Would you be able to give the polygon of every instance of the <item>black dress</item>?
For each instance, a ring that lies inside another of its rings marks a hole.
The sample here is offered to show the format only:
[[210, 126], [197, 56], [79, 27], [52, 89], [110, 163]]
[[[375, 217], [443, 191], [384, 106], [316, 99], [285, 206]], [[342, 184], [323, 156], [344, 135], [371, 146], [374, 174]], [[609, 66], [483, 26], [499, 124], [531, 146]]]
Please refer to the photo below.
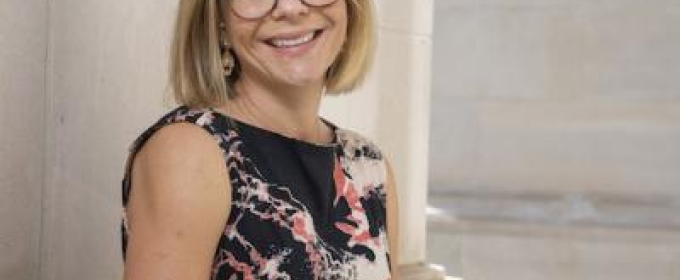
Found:
[[[123, 182], [123, 208], [127, 206], [131, 185], [131, 164], [135, 155], [155, 131], [170, 123], [185, 122], [200, 126], [213, 136], [222, 150], [232, 187], [231, 211], [218, 245], [215, 250], [211, 279], [229, 280], [234, 279], [345, 279], [378, 280], [389, 278], [389, 254], [386, 230], [386, 164], [378, 148], [363, 137], [350, 131], [338, 128], [328, 122], [335, 132], [335, 141], [328, 145], [317, 145], [294, 139], [238, 121], [211, 109], [192, 109], [182, 106], [170, 112], [142, 134], [132, 145]], [[128, 231], [135, 230], [128, 227], [124, 210], [122, 226], [123, 258], [126, 250]]]

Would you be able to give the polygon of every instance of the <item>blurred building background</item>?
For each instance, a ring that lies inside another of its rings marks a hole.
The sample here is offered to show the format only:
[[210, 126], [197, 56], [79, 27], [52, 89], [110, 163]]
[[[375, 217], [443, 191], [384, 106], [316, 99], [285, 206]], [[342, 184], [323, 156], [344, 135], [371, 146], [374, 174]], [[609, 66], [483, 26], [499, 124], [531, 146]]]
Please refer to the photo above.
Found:
[[646, 279], [663, 280], [680, 279], [680, 1], [651, 1], [606, 0], [598, 1], [555, 0], [551, 1], [513, 0], [434, 0], [432, 124], [430, 146], [430, 177], [428, 254], [432, 262], [445, 264], [449, 272], [470, 280]]

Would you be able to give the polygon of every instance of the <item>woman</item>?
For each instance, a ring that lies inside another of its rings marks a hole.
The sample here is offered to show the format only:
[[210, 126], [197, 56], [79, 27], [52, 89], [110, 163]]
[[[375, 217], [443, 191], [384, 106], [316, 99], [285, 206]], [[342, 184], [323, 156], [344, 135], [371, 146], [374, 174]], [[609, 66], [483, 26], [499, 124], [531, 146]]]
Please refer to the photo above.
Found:
[[125, 209], [122, 229], [126, 279], [393, 279], [397, 253], [396, 196], [388, 165], [376, 146], [358, 134], [339, 128], [317, 116], [324, 91], [341, 92], [352, 90], [363, 79], [370, 60], [374, 30], [370, 0], [181, 0], [174, 39], [171, 80], [177, 102], [182, 105], [162, 118], [139, 137], [132, 147], [123, 182], [123, 202]]

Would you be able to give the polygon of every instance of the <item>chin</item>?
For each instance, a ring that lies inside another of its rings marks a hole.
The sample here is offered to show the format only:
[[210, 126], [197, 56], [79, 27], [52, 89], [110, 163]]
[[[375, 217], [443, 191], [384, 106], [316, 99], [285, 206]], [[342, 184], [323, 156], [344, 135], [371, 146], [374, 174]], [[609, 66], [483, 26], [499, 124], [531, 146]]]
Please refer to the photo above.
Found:
[[325, 80], [325, 73], [321, 74], [312, 74], [311, 76], [309, 72], [305, 73], [297, 73], [300, 75], [290, 75], [290, 71], [288, 76], [286, 74], [286, 78], [282, 79], [282, 83], [295, 87], [313, 87], [318, 86], [324, 84]]

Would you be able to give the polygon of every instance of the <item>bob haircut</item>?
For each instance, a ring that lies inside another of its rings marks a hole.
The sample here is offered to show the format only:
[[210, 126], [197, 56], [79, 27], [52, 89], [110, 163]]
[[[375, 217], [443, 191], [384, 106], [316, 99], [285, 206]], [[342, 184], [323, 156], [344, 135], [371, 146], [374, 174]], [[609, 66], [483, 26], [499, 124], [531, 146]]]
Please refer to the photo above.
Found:
[[[171, 52], [170, 67], [170, 84], [176, 102], [181, 105], [205, 107], [217, 106], [236, 96], [232, 86], [238, 78], [240, 73], [237, 56], [236, 65], [233, 72], [229, 78], [225, 78], [224, 71], [221, 64], [219, 28], [222, 3], [230, 0], [180, 0]], [[372, 62], [375, 44], [375, 20], [371, 0], [340, 0], [347, 3], [348, 28], [345, 42], [336, 59], [327, 72], [325, 85], [327, 93], [345, 93], [354, 89], [363, 82]]]

